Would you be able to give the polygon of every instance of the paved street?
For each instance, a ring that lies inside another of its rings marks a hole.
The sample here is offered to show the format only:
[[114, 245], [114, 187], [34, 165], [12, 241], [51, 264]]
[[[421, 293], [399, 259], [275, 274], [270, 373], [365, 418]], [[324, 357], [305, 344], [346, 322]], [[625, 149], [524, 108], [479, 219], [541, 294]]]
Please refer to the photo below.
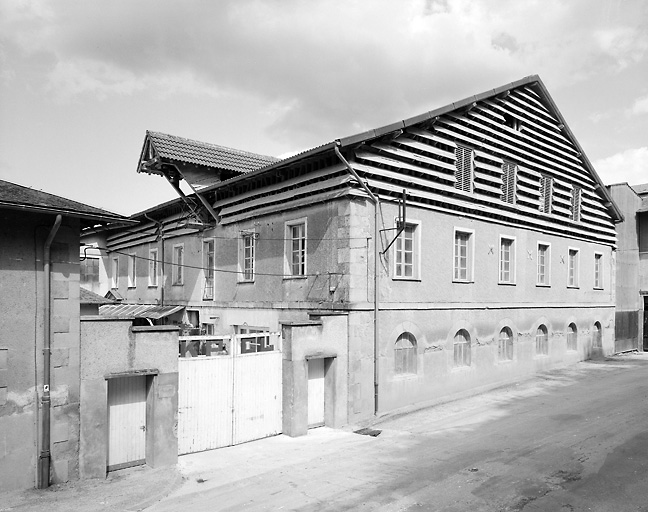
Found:
[[154, 512], [185, 510], [199, 511], [280, 510], [321, 511], [357, 510], [404, 511], [648, 511], [648, 355], [626, 355], [603, 361], [581, 363], [570, 368], [548, 372], [523, 383], [377, 423], [374, 428], [382, 430], [378, 438], [323, 428], [311, 431], [307, 437], [293, 439], [281, 436], [232, 448], [181, 457], [181, 469], [189, 480], [179, 489], [147, 510]]

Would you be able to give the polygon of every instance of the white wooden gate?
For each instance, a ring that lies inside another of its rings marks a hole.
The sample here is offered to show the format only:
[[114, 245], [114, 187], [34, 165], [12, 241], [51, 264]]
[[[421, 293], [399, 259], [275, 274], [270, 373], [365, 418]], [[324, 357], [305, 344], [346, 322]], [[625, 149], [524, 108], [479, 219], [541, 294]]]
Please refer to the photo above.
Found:
[[[227, 339], [228, 351], [219, 355], [179, 358], [178, 437], [179, 454], [193, 453], [237, 444], [278, 434], [282, 432], [282, 360], [278, 334], [263, 333], [259, 334], [234, 336], [230, 343]], [[245, 340], [251, 337], [273, 339], [273, 350], [241, 354], [241, 343], [245, 349]]]
[[141, 376], [109, 379], [108, 384], [108, 458], [107, 463], [109, 471], [145, 463], [146, 427], [146, 376]]

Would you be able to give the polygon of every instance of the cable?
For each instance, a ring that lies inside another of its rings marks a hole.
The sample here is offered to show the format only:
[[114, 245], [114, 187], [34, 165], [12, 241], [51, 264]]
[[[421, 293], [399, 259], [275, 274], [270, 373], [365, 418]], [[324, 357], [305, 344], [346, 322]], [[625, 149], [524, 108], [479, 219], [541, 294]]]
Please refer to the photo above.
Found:
[[[238, 271], [205, 267], [185, 264], [179, 264], [174, 262], [162, 261], [155, 259], [124, 252], [117, 250], [111, 250], [105, 247], [93, 246], [93, 248], [111, 254], [119, 254], [141, 260], [149, 261], [153, 261], [161, 264], [185, 268], [201, 270], [206, 272], [209, 271], [217, 273], [245, 274], [245, 271]], [[328, 271], [317, 274], [301, 274], [295, 277], [317, 277], [323, 275], [344, 275], [344, 272], [333, 272]], [[272, 273], [264, 273], [254, 271], [253, 275], [265, 276], [286, 277], [285, 273], [280, 274]], [[359, 247], [360, 250], [365, 247]]]

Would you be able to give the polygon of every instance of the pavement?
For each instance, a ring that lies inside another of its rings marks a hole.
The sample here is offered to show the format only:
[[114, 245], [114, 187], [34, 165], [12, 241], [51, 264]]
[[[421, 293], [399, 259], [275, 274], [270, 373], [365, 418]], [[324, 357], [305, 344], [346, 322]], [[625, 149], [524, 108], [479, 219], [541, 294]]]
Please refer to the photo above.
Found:
[[[97, 511], [157, 512], [213, 510], [228, 511], [251, 510], [379, 510], [392, 511], [419, 510], [563, 510], [561, 502], [577, 504], [571, 510], [648, 510], [644, 508], [609, 508], [613, 503], [606, 494], [598, 497], [605, 508], [578, 507], [587, 499], [569, 486], [598, 485], [625, 470], [622, 486], [635, 485], [648, 488], [646, 479], [648, 451], [640, 448], [648, 438], [648, 433], [612, 429], [638, 424], [646, 412], [645, 401], [631, 406], [632, 413], [622, 412], [623, 401], [617, 401], [614, 408], [607, 408], [610, 418], [592, 416], [598, 412], [576, 410], [575, 403], [586, 403], [588, 389], [576, 394], [576, 386], [593, 386], [609, 377], [611, 386], [624, 386], [637, 380], [648, 368], [648, 354], [632, 354], [595, 362], [585, 362], [566, 368], [548, 371], [526, 380], [471, 397], [404, 414], [378, 418], [371, 427], [381, 432], [378, 437], [354, 433], [351, 427], [339, 430], [323, 427], [310, 430], [307, 436], [295, 438], [281, 435], [227, 448], [181, 456], [177, 467], [155, 468], [144, 466], [111, 472], [106, 479], [77, 481], [48, 488], [0, 494], [0, 511], [92, 512]], [[628, 466], [625, 451], [635, 452], [635, 466]], [[521, 435], [528, 435], [517, 448], [512, 438]], [[638, 400], [645, 400], [647, 390], [642, 388]], [[609, 402], [616, 396], [606, 397], [599, 391], [602, 400]], [[479, 432], [487, 433], [487, 439], [479, 440]], [[570, 442], [561, 447], [565, 435]], [[540, 433], [531, 432], [536, 423]]]

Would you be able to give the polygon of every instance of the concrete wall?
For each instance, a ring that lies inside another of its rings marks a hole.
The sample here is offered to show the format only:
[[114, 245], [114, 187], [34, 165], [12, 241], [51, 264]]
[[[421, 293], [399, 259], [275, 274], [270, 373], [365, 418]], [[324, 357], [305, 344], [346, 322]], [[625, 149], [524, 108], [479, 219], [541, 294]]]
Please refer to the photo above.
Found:
[[348, 423], [347, 409], [348, 397], [347, 379], [349, 374], [347, 354], [347, 314], [315, 317], [316, 322], [282, 324], [283, 346], [283, 433], [292, 436], [305, 435], [308, 429], [308, 360], [325, 358], [325, 390], [324, 405], [325, 425], [332, 427], [340, 427]]
[[[41, 397], [43, 380], [43, 336], [44, 312], [43, 246], [54, 222], [55, 216], [0, 211], [0, 278], [3, 284], [0, 305], [0, 491], [32, 487], [36, 485], [36, 468], [41, 436], [39, 402]], [[51, 464], [50, 479], [52, 483], [65, 482], [78, 476], [79, 411], [79, 288], [78, 259], [79, 229], [78, 221], [64, 217], [51, 249], [51, 315]]]
[[107, 319], [103, 317], [84, 317], [81, 321], [82, 350], [81, 355], [81, 421], [80, 444], [80, 471], [83, 478], [102, 477], [106, 475], [108, 427], [107, 403], [108, 379], [115, 377], [133, 375], [148, 375], [146, 458], [147, 464], [155, 467], [177, 463], [178, 338], [178, 330], [171, 327], [132, 327], [132, 319]]

